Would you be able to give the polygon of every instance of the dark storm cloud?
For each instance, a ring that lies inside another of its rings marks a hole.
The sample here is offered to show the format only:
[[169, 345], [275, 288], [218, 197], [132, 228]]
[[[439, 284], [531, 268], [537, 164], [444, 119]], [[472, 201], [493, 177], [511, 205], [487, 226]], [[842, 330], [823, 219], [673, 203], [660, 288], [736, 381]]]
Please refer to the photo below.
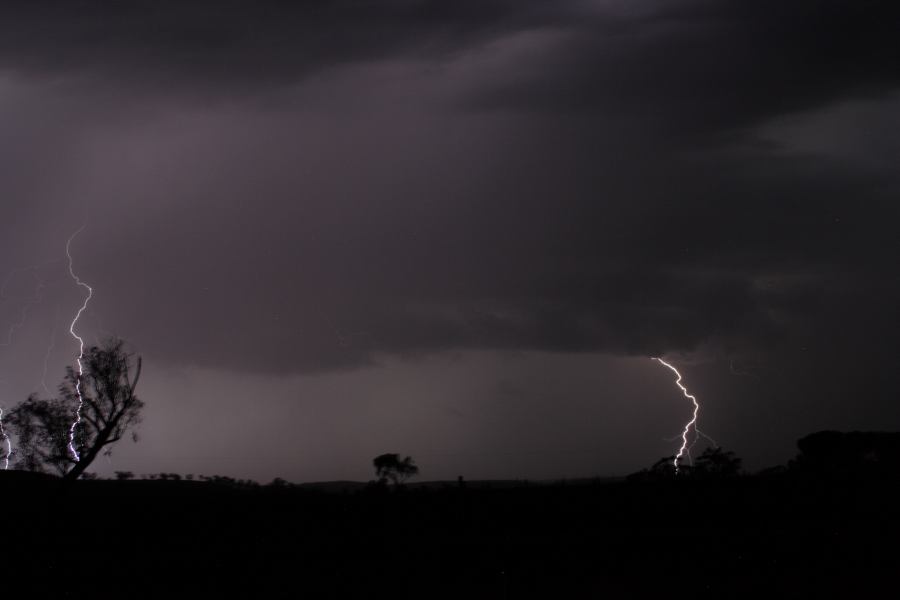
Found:
[[474, 98], [475, 106], [530, 107], [548, 110], [639, 114], [656, 121], [655, 126], [690, 132], [738, 127], [771, 115], [801, 110], [850, 96], [879, 94], [898, 84], [900, 6], [887, 0], [778, 1], [695, 0], [673, 3], [648, 2], [631, 14], [614, 2], [560, 2], [484, 0], [399, 0], [377, 1], [324, 0], [292, 2], [236, 0], [220, 1], [103, 3], [38, 0], [5, 2], [0, 13], [0, 65], [25, 77], [89, 76], [122, 87], [139, 83], [236, 90], [264, 83], [290, 83], [335, 65], [395, 58], [427, 59], [450, 58], [511, 34], [533, 30], [558, 32], [563, 40], [553, 50], [534, 56], [531, 63], [501, 74]]
[[0, 65], [26, 76], [92, 76], [124, 86], [142, 83], [221, 89], [263, 82], [290, 83], [324, 68], [354, 61], [373, 61], [399, 55], [421, 58], [449, 54], [484, 39], [531, 26], [550, 25], [566, 11], [551, 10], [536, 1], [464, 0], [453, 2], [393, 0], [379, 1], [337, 0], [305, 0], [293, 3], [274, 0], [179, 1], [173, 0], [114, 3], [93, 1], [75, 2], [41, 0], [4, 3], [0, 15]]
[[[608, 173], [607, 189], [623, 188], [623, 197], [597, 202], [591, 191], [560, 193], [542, 189], [522, 164], [508, 159], [510, 181], [498, 175], [490, 187], [496, 194], [461, 195], [432, 191], [424, 207], [416, 190], [400, 184], [395, 195], [363, 179], [356, 194], [309, 186], [299, 205], [271, 195], [253, 208], [239, 203], [245, 182], [229, 168], [216, 169], [223, 181], [211, 206], [188, 205], [158, 223], [143, 224], [123, 254], [142, 258], [128, 269], [130, 285], [121, 286], [122, 271], [97, 269], [104, 260], [103, 246], [84, 249], [82, 256], [100, 290], [95, 310], [147, 348], [174, 360], [257, 370], [315, 370], [363, 364], [380, 351], [412, 356], [467, 347], [651, 354], [689, 349], [715, 338], [752, 350], [782, 341], [796, 324], [842, 302], [845, 324], [866, 307], [874, 286], [891, 267], [892, 205], [885, 184], [851, 171], [807, 161], [743, 157], [742, 161], [708, 160], [692, 166], [683, 163], [652, 166], [661, 181]], [[561, 181], [563, 167], [547, 162], [541, 176]], [[291, 189], [289, 174], [266, 181], [270, 189]], [[193, 160], [188, 173], [205, 170]], [[857, 205], [864, 192], [866, 207]]]
[[[788, 339], [798, 325], [837, 312], [852, 324], [894, 257], [890, 228], [896, 217], [896, 174], [828, 157], [785, 154], [779, 144], [759, 139], [757, 125], [861, 98], [880, 98], [898, 84], [897, 6], [888, 2], [689, 2], [646, 5], [639, 13], [613, 2], [395, 2], [293, 2], [5, 3], [0, 16], [0, 66], [29, 82], [67, 80], [86, 106], [91, 95], [153, 105], [195, 90], [227, 97], [259, 90], [276, 95], [296, 83], [276, 110], [248, 102], [225, 116], [197, 115], [196, 104], [173, 117], [171, 129], [130, 116], [95, 128], [113, 130], [81, 192], [93, 206], [95, 238], [79, 254], [99, 288], [95, 311], [138, 346], [177, 362], [283, 372], [360, 366], [382, 352], [411, 356], [458, 349], [492, 348], [651, 354], [692, 349], [711, 341], [750, 351]], [[404, 62], [428, 63], [435, 70], [403, 71]]]
[[604, 19], [571, 24], [572, 38], [556, 53], [550, 53], [524, 71], [509, 78], [474, 101], [476, 106], [539, 109], [551, 112], [572, 111], [633, 115], [637, 113], [653, 122], [654, 127], [682, 135], [714, 133], [747, 126], [773, 115], [804, 110], [849, 97], [877, 96], [900, 84], [900, 44], [896, 32], [900, 24], [900, 5], [886, 1], [779, 1], [706, 0], [669, 3], [654, 14], [623, 24], [617, 35], [610, 35]]

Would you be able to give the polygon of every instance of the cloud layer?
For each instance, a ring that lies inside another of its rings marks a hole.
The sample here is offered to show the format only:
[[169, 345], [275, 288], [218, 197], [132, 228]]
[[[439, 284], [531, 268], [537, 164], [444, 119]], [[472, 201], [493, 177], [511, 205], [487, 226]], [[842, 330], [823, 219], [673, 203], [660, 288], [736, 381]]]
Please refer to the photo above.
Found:
[[[897, 294], [883, 273], [894, 259], [897, 177], [864, 148], [854, 148], [854, 160], [809, 148], [793, 151], [777, 120], [837, 106], [849, 107], [836, 117], [821, 116], [817, 128], [839, 127], [871, 103], [896, 104], [890, 95], [898, 83], [897, 7], [889, 2], [690, 2], [629, 12], [616, 3], [398, 2], [220, 2], [100, 4], [56, 2], [5, 3], [0, 24], [0, 61], [14, 90], [11, 114], [35, 126], [44, 116], [29, 96], [64, 98], [65, 123], [50, 131], [26, 129], [36, 157], [49, 146], [70, 148], [54, 171], [16, 172], [23, 185], [66, 189], [64, 216], [84, 205], [95, 236], [84, 245], [85, 263], [110, 300], [100, 308], [109, 326], [174, 361], [252, 370], [305, 371], [365, 365], [381, 352], [410, 356], [438, 351], [491, 348], [650, 354], [690, 350], [711, 342], [754, 353], [789, 336], [801, 322], [838, 309], [851, 317], [867, 310], [872, 294]], [[43, 211], [33, 220], [55, 221]]]

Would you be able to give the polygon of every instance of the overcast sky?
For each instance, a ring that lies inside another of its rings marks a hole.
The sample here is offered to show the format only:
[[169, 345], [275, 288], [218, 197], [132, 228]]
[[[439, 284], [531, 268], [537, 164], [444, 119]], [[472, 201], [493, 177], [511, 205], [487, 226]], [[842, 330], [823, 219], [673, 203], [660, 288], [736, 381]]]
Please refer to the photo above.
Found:
[[681, 368], [688, 386], [702, 402], [701, 428], [756, 469], [789, 459], [796, 439], [820, 428], [898, 430], [898, 244], [900, 124], [900, 7], [892, 1], [586, 0], [151, 1], [122, 3], [14, 0], [0, 6], [0, 270], [9, 275], [0, 306], [0, 334], [13, 327], [0, 350], [0, 405], [6, 407], [57, 383], [78, 349], [66, 330], [83, 296], [65, 272], [65, 241], [82, 223], [87, 227], [72, 245], [76, 271], [96, 292], [79, 328], [90, 341], [119, 334], [144, 356], [146, 413], [139, 444], [123, 443], [96, 470], [172, 471], [297, 480], [369, 479], [371, 457], [386, 451], [413, 455], [425, 479], [499, 477], [545, 478], [624, 474], [672, 453], [691, 407], [653, 356], [663, 356]]

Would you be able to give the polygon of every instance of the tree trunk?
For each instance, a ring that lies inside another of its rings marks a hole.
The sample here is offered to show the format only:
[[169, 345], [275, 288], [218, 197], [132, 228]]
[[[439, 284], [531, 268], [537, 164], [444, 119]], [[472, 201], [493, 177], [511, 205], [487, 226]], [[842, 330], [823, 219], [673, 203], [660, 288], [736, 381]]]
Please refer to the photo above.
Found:
[[64, 475], [63, 479], [67, 481], [73, 481], [79, 478], [96, 458], [99, 454], [100, 450], [105, 446], [111, 432], [105, 429], [98, 434], [93, 445], [86, 452], [82, 454], [81, 459], [77, 462], [73, 468]]

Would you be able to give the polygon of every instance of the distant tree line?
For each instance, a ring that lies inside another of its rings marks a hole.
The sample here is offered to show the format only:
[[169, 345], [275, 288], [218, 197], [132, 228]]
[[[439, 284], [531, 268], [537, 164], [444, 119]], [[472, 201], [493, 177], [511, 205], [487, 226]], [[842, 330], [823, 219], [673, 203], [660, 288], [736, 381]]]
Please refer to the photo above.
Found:
[[[142, 359], [127, 350], [123, 340], [111, 338], [105, 342], [86, 349], [82, 360], [83, 370], [81, 375], [69, 366], [55, 398], [41, 398], [33, 394], [5, 414], [4, 426], [15, 438], [15, 448], [8, 457], [14, 469], [57, 475], [69, 480], [95, 477], [86, 471], [99, 455], [110, 455], [115, 444], [126, 436], [137, 442], [136, 430], [145, 403], [135, 394], [142, 373]], [[807, 436], [797, 441], [799, 453], [786, 467], [776, 467], [762, 472], [768, 476], [783, 474], [834, 477], [872, 476], [883, 477], [900, 477], [900, 433], [822, 431]], [[742, 461], [734, 452], [718, 447], [708, 447], [700, 455], [681, 457], [676, 474], [674, 455], [662, 458], [649, 467], [629, 476], [629, 481], [692, 480], [729, 480], [741, 476]], [[420, 472], [412, 457], [386, 452], [373, 459], [377, 487], [399, 487]], [[200, 475], [198, 481], [238, 487], [258, 486], [256, 482], [228, 477]], [[164, 481], [193, 480], [193, 475], [160, 473], [141, 477]], [[115, 471], [115, 479], [123, 481], [134, 479], [132, 471]], [[277, 477], [270, 485], [275, 488], [292, 485]], [[81, 395], [80, 422], [72, 428]]]
[[660, 459], [650, 467], [628, 476], [629, 481], [647, 481], [673, 479], [677, 477], [681, 479], [692, 479], [719, 480], [737, 478], [741, 473], [742, 460], [734, 452], [725, 450], [720, 447], [707, 447], [697, 458], [683, 457], [678, 463], [677, 474], [675, 465], [676, 457], [671, 455]]
[[[852, 432], [822, 431], [805, 436], [797, 441], [798, 455], [785, 466], [778, 466], [763, 470], [758, 475], [770, 477], [779, 476], [827, 478], [900, 478], [900, 433], [890, 432]], [[661, 458], [650, 467], [628, 476], [629, 481], [657, 481], [677, 478], [687, 480], [715, 480], [732, 479], [741, 475], [741, 459], [732, 452], [716, 447], [707, 449], [693, 460], [689, 458], [679, 461], [677, 476], [674, 464], [675, 456]]]

